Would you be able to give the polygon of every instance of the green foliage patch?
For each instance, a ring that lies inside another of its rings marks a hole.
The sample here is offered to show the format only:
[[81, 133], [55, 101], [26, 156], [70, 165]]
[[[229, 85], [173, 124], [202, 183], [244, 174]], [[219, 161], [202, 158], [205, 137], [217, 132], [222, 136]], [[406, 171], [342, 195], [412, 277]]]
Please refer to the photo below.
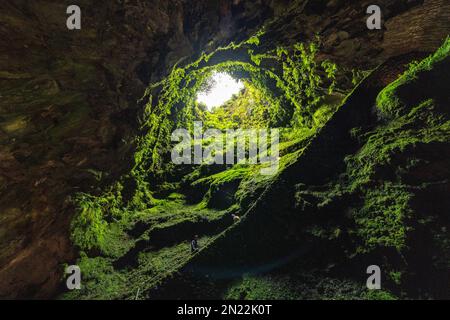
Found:
[[[448, 58], [450, 51], [450, 38], [447, 38], [442, 46], [436, 52], [420, 62], [415, 62], [411, 63], [407, 71], [395, 81], [388, 85], [385, 89], [380, 92], [377, 99], [377, 106], [383, 115], [390, 117], [397, 117], [409, 111], [413, 106], [410, 102], [418, 103], [417, 99], [429, 99], [431, 94], [436, 93], [441, 94], [446, 91], [446, 83], [449, 78], [448, 72], [445, 70], [444, 63], [448, 63]], [[408, 99], [412, 94], [411, 90], [414, 90], [416, 84], [421, 84], [423, 87], [421, 91], [425, 91], [423, 97], [415, 97], [412, 101]], [[429, 80], [426, 77], [435, 74], [441, 80], [435, 83], [435, 87], [430, 87], [424, 82]]]
[[224, 296], [226, 300], [330, 300], [393, 300], [397, 298], [389, 292], [382, 290], [368, 290], [360, 284], [350, 280], [337, 279], [307, 272], [301, 274], [295, 273], [288, 276], [280, 275], [246, 276], [241, 280], [236, 282], [229, 287]]

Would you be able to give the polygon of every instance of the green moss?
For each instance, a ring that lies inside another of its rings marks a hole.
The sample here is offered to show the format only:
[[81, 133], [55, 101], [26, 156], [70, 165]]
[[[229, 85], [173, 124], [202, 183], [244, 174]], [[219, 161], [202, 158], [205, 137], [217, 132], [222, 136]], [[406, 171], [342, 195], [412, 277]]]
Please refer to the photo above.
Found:
[[447, 121], [445, 117], [437, 112], [434, 100], [426, 100], [406, 114], [383, 126], [381, 126], [374, 131], [365, 134], [367, 141], [357, 154], [346, 159], [348, 165], [349, 175], [353, 182], [351, 189], [361, 188], [375, 179], [384, 171], [382, 169], [391, 165], [398, 159], [398, 155], [415, 148], [418, 144], [427, 144], [435, 142], [443, 142], [448, 141], [450, 130], [450, 121]]
[[105, 235], [108, 225], [104, 219], [102, 207], [95, 199], [97, 198], [84, 194], [79, 196], [77, 200], [80, 211], [77, 217], [73, 220], [71, 225], [72, 231], [71, 236], [72, 240], [79, 248], [88, 250], [101, 247], [104, 242]]
[[[417, 245], [418, 241], [427, 242], [430, 247], [438, 246], [441, 253], [445, 251], [436, 243], [422, 235], [425, 224], [431, 229], [437, 218], [433, 211], [421, 209], [416, 203], [424, 201], [422, 197], [428, 183], [434, 183], [442, 173], [437, 170], [435, 174], [426, 174], [431, 181], [424, 181], [422, 168], [436, 162], [434, 153], [443, 148], [450, 142], [450, 122], [448, 118], [448, 108], [442, 95], [444, 83], [448, 83], [446, 67], [449, 61], [450, 41], [447, 39], [443, 46], [434, 54], [422, 61], [411, 65], [407, 71], [378, 95], [377, 104], [381, 112], [381, 120], [375, 129], [354, 128], [350, 134], [360, 145], [359, 150], [345, 159], [347, 167], [345, 173], [336, 183], [346, 194], [351, 195], [354, 202], [347, 214], [351, 226], [348, 231], [351, 236], [355, 236], [356, 250], [357, 254], [364, 253], [377, 254], [389, 252], [388, 262], [383, 269], [394, 286], [402, 287], [406, 278], [415, 278], [415, 274], [410, 273], [411, 265], [415, 263], [408, 260], [411, 255], [420, 254], [414, 251], [423, 244]], [[385, 298], [384, 293], [376, 293], [381, 295], [380, 299]], [[417, 239], [417, 233], [423, 236]], [[372, 298], [375, 293], [369, 293]]]
[[135, 243], [135, 239], [133, 239], [127, 234], [126, 229], [127, 225], [123, 222], [114, 222], [109, 224], [103, 236], [103, 240], [100, 247], [102, 253], [105, 257], [118, 258], [122, 256], [132, 248]]
[[201, 184], [205, 184], [213, 186], [217, 186], [233, 181], [237, 180], [241, 180], [246, 177], [249, 173], [251, 169], [248, 167], [235, 166], [232, 168], [224, 171], [208, 177], [202, 178], [192, 183], [192, 185]]
[[209, 222], [220, 219], [226, 212], [219, 210], [207, 209], [200, 204], [196, 205], [189, 205], [182, 200], [159, 200], [154, 207], [138, 214], [135, 218], [140, 221], [150, 222], [154, 222], [154, 227], [148, 228], [149, 233], [155, 228], [166, 228], [177, 225], [179, 223], [188, 221], [195, 222]]
[[394, 247], [399, 251], [404, 250], [408, 237], [408, 233], [413, 230], [408, 226], [413, 211], [410, 202], [412, 195], [409, 188], [402, 180], [403, 171], [408, 172], [410, 167], [415, 165], [413, 159], [408, 159], [406, 155], [423, 145], [448, 141], [450, 134], [450, 122], [436, 110], [436, 103], [432, 100], [428, 100], [413, 108], [406, 114], [395, 119], [389, 123], [365, 134], [365, 143], [358, 153], [346, 159], [349, 179], [349, 192], [360, 192], [364, 194], [362, 208], [355, 211], [355, 220], [358, 226], [357, 234], [361, 236], [365, 244], [365, 250], [381, 246]]
[[314, 135], [316, 133], [316, 129], [305, 128], [293, 129], [287, 128], [289, 129], [281, 129], [281, 136], [279, 146], [279, 152], [282, 157], [281, 162], [286, 162], [283, 160], [284, 156], [304, 148], [308, 143]]
[[393, 282], [397, 284], [398, 285], [400, 285], [402, 281], [402, 272], [400, 271], [391, 271], [390, 273], [389, 271], [389, 276]]
[[238, 282], [230, 288], [228, 290], [225, 294], [224, 299], [229, 300], [273, 300], [294, 300], [298, 298], [298, 291], [287, 281], [280, 280], [274, 281], [269, 277], [246, 277], [240, 282]]
[[206, 187], [207, 191], [202, 201], [199, 205], [201, 207], [215, 207], [224, 208], [229, 207], [235, 202], [236, 198], [234, 193], [238, 188], [242, 180], [250, 175], [252, 171], [252, 166], [236, 165], [231, 168], [208, 177], [202, 178], [192, 183], [193, 188], [199, 186], [203, 189]]
[[79, 300], [77, 299], [96, 300], [96, 299], [105, 300], [116, 299], [126, 291], [128, 284], [125, 275], [114, 270], [111, 260], [102, 257], [90, 258], [83, 254], [77, 263], [80, 268], [82, 276], [81, 289], [68, 292], [61, 297], [62, 299]]
[[[320, 65], [316, 61], [316, 55], [318, 51], [318, 43], [312, 42], [306, 46], [302, 43], [295, 44], [291, 49], [278, 47], [276, 53], [282, 64], [283, 70], [282, 81], [278, 81], [277, 85], [282, 88], [286, 96], [295, 107], [291, 121], [295, 127], [300, 127], [304, 126], [313, 127], [312, 116], [316, 111], [324, 97], [325, 93], [331, 94], [336, 84], [335, 79], [337, 68], [335, 64], [329, 61], [323, 61]], [[321, 68], [326, 75], [326, 77], [319, 76]], [[326, 80], [330, 81], [327, 88], [323, 89]]]
[[305, 272], [300, 275], [298, 272], [293, 272], [290, 276], [280, 275], [250, 276], [245, 276], [243, 279], [232, 284], [225, 293], [224, 299], [237, 300], [302, 300], [306, 299], [327, 300], [390, 300], [396, 298], [392, 294], [386, 291], [367, 291], [364, 287], [357, 283], [350, 280], [344, 280], [332, 278], [321, 275], [317, 275]]
[[[384, 116], [395, 117], [405, 113], [412, 107], [404, 97], [400, 92], [405, 91], [408, 95], [412, 95], [410, 90], [414, 90], [414, 84], [419, 83], [426, 80], [423, 75], [429, 72], [445, 72], [444, 70], [440, 70], [440, 64], [450, 56], [450, 38], [447, 38], [443, 45], [433, 54], [420, 62], [412, 63], [404, 74], [395, 81], [388, 85], [385, 89], [381, 91], [377, 98], [377, 106]], [[436, 83], [437, 86], [444, 85], [443, 89], [445, 90], [445, 83]], [[440, 91], [434, 88], [436, 92]], [[441, 81], [446, 82], [442, 78]], [[416, 103], [422, 101], [415, 101]]]
[[[156, 251], [146, 251], [140, 252], [137, 258], [137, 266], [127, 269], [116, 270], [113, 265], [113, 260], [108, 258], [100, 257], [91, 258], [82, 253], [77, 263], [80, 268], [82, 275], [82, 283], [81, 290], [74, 290], [66, 293], [61, 296], [62, 299], [85, 299], [89, 300], [132, 299], [141, 299], [145, 297], [145, 292], [159, 284], [161, 280], [175, 272], [189, 261], [193, 256], [190, 251], [189, 242], [184, 242], [173, 246], [166, 247]], [[213, 238], [204, 236], [199, 239], [199, 244], [201, 248], [207, 245]]]
[[399, 298], [397, 297], [391, 293], [383, 290], [370, 290], [366, 293], [365, 298], [365, 299], [370, 300], [396, 300]]
[[[315, 62], [317, 46], [314, 42], [307, 47], [302, 44], [296, 44], [291, 48], [278, 48], [278, 50], [261, 52], [257, 50], [261, 44], [258, 39], [263, 34], [262, 30], [259, 34], [239, 44], [232, 43], [207, 55], [203, 54], [198, 60], [184, 66], [175, 66], [167, 78], [150, 86], [147, 90], [145, 97], [148, 101], [143, 119], [143, 128], [147, 132], [136, 141], [138, 145], [135, 157], [134, 175], [141, 175], [145, 173], [161, 174], [168, 169], [163, 160], [164, 154], [170, 150], [170, 132], [176, 127], [192, 128], [194, 116], [204, 121], [207, 127], [221, 128], [275, 126], [288, 125], [291, 119], [295, 123], [301, 123], [303, 118], [312, 119], [316, 104], [323, 100], [325, 95], [333, 90], [335, 84], [336, 64], [326, 61], [319, 65]], [[247, 92], [230, 103], [228, 108], [221, 108], [210, 114], [200, 109], [195, 100], [196, 93], [203, 87], [208, 78], [215, 71], [236, 74], [247, 83]], [[263, 58], [283, 66], [283, 72], [279, 75], [271, 68], [263, 67], [259, 64]], [[316, 115], [316, 122], [325, 121], [325, 112]], [[253, 103], [251, 117], [246, 114], [249, 100]], [[319, 68], [325, 73], [327, 80], [323, 80]], [[306, 126], [313, 127], [314, 123], [309, 121]], [[294, 108], [298, 114], [293, 116]], [[325, 89], [321, 88], [326, 84], [329, 85]], [[225, 58], [235, 56], [230, 60]]]
[[412, 216], [412, 210], [410, 206], [411, 195], [406, 191], [404, 186], [386, 183], [379, 188], [369, 190], [365, 195], [364, 205], [354, 216], [358, 227], [357, 233], [363, 240], [367, 250], [372, 249], [378, 246], [395, 247], [399, 252], [406, 247], [407, 232], [410, 231], [407, 225], [407, 220]]
[[108, 231], [108, 220], [116, 219], [125, 219], [128, 212], [126, 207], [123, 202], [121, 193], [123, 186], [119, 183], [117, 183], [106, 189], [104, 193], [99, 196], [95, 196], [83, 193], [77, 194], [74, 200], [74, 202], [77, 207], [77, 214], [71, 224], [71, 239], [81, 250], [100, 249], [105, 245], [105, 236]]

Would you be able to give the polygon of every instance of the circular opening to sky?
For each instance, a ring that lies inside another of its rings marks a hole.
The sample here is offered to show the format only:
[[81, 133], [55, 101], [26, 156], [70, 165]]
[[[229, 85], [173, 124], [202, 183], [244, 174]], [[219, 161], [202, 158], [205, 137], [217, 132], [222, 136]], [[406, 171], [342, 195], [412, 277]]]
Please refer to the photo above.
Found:
[[237, 94], [244, 88], [244, 84], [239, 80], [232, 78], [229, 74], [222, 72], [215, 72], [207, 81], [208, 89], [197, 94], [197, 102], [205, 104], [208, 110], [211, 111], [213, 108], [221, 106], [226, 102], [231, 99], [233, 95]]

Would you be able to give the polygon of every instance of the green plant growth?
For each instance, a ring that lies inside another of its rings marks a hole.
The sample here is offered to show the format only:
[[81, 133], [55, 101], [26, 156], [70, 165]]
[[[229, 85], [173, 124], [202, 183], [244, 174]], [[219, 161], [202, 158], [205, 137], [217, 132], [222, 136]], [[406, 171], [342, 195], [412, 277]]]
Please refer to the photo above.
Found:
[[89, 250], [95, 247], [101, 247], [104, 242], [104, 239], [108, 224], [104, 219], [103, 211], [101, 205], [97, 200], [97, 199], [91, 196], [82, 194], [84, 195], [79, 195], [78, 202], [80, 212], [76, 218], [73, 221], [71, 226], [72, 230], [72, 240], [79, 248]]
[[[283, 89], [287, 97], [295, 107], [294, 113], [291, 121], [294, 126], [304, 126], [313, 127], [312, 116], [316, 111], [325, 95], [332, 93], [336, 84], [336, 76], [337, 66], [333, 63], [329, 61], [324, 61], [319, 64], [316, 60], [316, 55], [318, 51], [318, 46], [315, 42], [311, 42], [308, 46], [302, 43], [295, 44], [291, 50], [287, 48], [278, 48], [276, 53], [278, 58], [282, 61], [283, 71], [282, 81], [278, 82], [278, 86]], [[326, 79], [329, 81], [328, 86], [324, 89]]]
[[228, 129], [249, 129], [266, 128], [270, 126], [269, 109], [270, 111], [270, 103], [265, 97], [263, 93], [248, 82], [244, 82], [245, 86], [244, 92], [234, 97], [222, 106], [214, 109], [212, 112], [204, 111], [201, 113], [199, 118], [203, 121], [205, 127], [210, 128], [215, 128], [224, 131]]
[[[106, 188], [99, 194], [79, 194], [74, 201], [79, 211], [72, 223], [72, 240], [83, 252], [100, 254], [100, 257], [92, 258], [83, 253], [79, 262], [87, 270], [85, 276], [87, 284], [80, 294], [84, 297], [102, 298], [133, 297], [145, 281], [147, 288], [156, 285], [160, 278], [176, 269], [168, 267], [173, 264], [179, 267], [191, 259], [185, 240], [166, 248], [150, 249], [137, 255], [138, 267], [116, 271], [112, 264], [132, 250], [136, 243], [151, 242], [154, 236], [176, 231], [177, 235], [183, 234], [185, 228], [202, 224], [221, 225], [225, 215], [240, 209], [244, 210], [273, 179], [258, 175], [261, 165], [246, 165], [224, 166], [215, 172], [201, 171], [202, 166], [189, 168], [179, 173], [170, 161], [171, 133], [177, 128], [186, 128], [192, 132], [194, 120], [204, 121], [204, 128], [234, 129], [282, 127], [280, 171], [297, 160], [318, 128], [324, 124], [335, 110], [334, 106], [323, 101], [333, 91], [335, 84], [336, 65], [328, 61], [316, 62], [317, 46], [313, 43], [307, 45], [297, 44], [290, 48], [273, 48], [269, 51], [260, 51], [259, 35], [239, 44], [231, 44], [207, 55], [203, 54], [198, 60], [186, 65], [176, 65], [165, 79], [149, 86], [141, 102], [145, 105], [140, 116], [141, 132], [135, 141], [134, 163], [130, 172], [120, 178], [118, 183]], [[240, 78], [245, 84], [245, 89], [224, 105], [210, 112], [196, 102], [196, 93], [207, 85], [208, 77], [214, 72], [227, 72]], [[192, 188], [203, 187], [206, 192], [201, 202], [194, 205], [187, 205], [181, 184]], [[226, 189], [233, 193], [223, 210], [214, 210], [215, 197]], [[271, 67], [264, 67], [263, 61], [282, 66], [281, 70]], [[240, 56], [234, 60], [223, 59], [223, 55]], [[146, 228], [141, 234], [136, 236], [136, 228]]]
[[409, 111], [412, 106], [409, 98], [411, 95], [409, 90], [415, 90], [417, 86], [423, 83], [423, 81], [428, 81], [427, 78], [430, 74], [434, 74], [442, 80], [435, 84], [437, 87], [427, 87], [427, 89], [422, 91], [421, 96], [414, 99], [417, 104], [417, 99], [429, 99], [431, 94], [436, 93], [445, 95], [447, 90], [446, 84], [449, 77], [448, 72], [440, 66], [447, 60], [450, 53], [450, 38], [448, 37], [440, 48], [436, 52], [420, 62], [411, 63], [409, 67], [405, 73], [395, 81], [390, 84], [378, 95], [377, 102], [377, 106], [384, 116], [389, 117], [397, 117]]
[[300, 274], [294, 272], [290, 276], [282, 275], [244, 276], [242, 280], [237, 281], [230, 286], [225, 293], [224, 298], [228, 300], [304, 300], [312, 299], [323, 300], [393, 300], [397, 298], [389, 292], [380, 290], [368, 290], [356, 282], [349, 280], [336, 279], [317, 274], [306, 273]]

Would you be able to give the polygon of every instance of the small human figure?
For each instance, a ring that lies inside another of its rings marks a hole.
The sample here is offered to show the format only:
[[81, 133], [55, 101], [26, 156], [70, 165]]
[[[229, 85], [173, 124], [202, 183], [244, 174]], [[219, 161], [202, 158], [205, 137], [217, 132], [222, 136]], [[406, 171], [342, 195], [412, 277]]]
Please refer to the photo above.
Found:
[[195, 235], [191, 242], [191, 253], [194, 253], [198, 251], [199, 250], [198, 241], [198, 235]]
[[240, 217], [234, 214], [232, 214], [232, 218], [234, 223], [239, 222], [240, 221]]

